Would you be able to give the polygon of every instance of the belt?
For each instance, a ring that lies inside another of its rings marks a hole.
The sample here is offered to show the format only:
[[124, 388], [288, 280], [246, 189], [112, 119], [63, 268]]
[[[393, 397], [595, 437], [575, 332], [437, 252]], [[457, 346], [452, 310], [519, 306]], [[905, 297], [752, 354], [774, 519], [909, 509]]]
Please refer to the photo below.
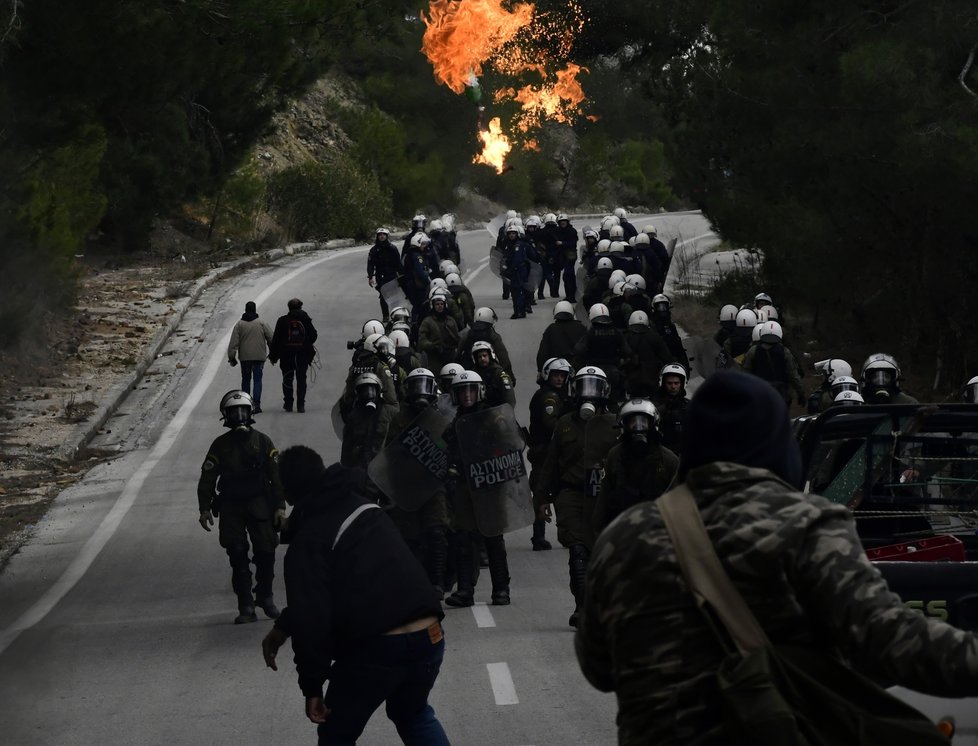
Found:
[[393, 635], [408, 634], [440, 626], [437, 617], [433, 616], [429, 616], [421, 619], [415, 620], [406, 624], [396, 627], [384, 633], [384, 635]]

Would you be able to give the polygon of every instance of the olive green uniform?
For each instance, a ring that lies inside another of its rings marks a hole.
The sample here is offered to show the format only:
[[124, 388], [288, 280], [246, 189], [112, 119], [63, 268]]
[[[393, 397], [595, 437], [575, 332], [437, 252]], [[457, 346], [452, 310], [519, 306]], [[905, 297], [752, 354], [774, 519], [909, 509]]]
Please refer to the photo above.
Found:
[[268, 436], [252, 428], [231, 430], [213, 441], [202, 465], [197, 491], [200, 512], [209, 510], [219, 519], [219, 544], [226, 550], [232, 570], [232, 586], [241, 603], [252, 598], [249, 540], [255, 566], [256, 592], [259, 600], [271, 598], [274, 573], [274, 552], [279, 540], [273, 523], [276, 510], [286, 510], [277, 468], [278, 452]]
[[447, 313], [429, 315], [420, 324], [418, 335], [418, 350], [426, 354], [430, 369], [436, 372], [440, 371], [443, 366], [454, 361], [455, 351], [459, 342], [459, 327], [453, 318]]
[[632, 453], [625, 442], [619, 442], [610, 451], [605, 461], [604, 472], [593, 515], [593, 527], [596, 537], [616, 517], [625, 510], [641, 502], [654, 500], [668, 489], [678, 469], [678, 457], [665, 447], [653, 444], [644, 447], [640, 453]]
[[800, 401], [804, 399], [804, 388], [798, 369], [797, 363], [791, 352], [782, 344], [775, 344], [769, 347], [762, 344], [758, 344], [750, 347], [745, 354], [742, 365], [743, 370], [758, 376], [769, 382], [778, 392], [790, 407], [793, 390]]

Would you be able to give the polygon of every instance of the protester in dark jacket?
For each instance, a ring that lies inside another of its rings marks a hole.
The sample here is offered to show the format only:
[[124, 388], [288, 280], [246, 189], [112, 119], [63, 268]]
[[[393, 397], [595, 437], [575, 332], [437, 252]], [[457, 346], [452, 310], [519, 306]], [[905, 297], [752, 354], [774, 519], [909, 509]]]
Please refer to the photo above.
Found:
[[285, 411], [292, 412], [294, 399], [298, 412], [304, 412], [307, 386], [306, 374], [308, 368], [315, 356], [315, 343], [319, 335], [309, 315], [302, 309], [302, 300], [293, 297], [288, 303], [289, 312], [277, 320], [269, 351], [269, 360], [273, 365], [281, 361], [283, 397]]
[[[320, 744], [355, 743], [376, 708], [386, 701], [386, 711], [405, 743], [449, 744], [427, 698], [439, 672], [445, 645], [440, 620], [444, 617], [434, 586], [386, 514], [363, 496], [364, 472], [335, 464], [327, 469], [315, 450], [296, 445], [282, 453], [278, 466], [287, 502], [295, 506], [282, 540], [289, 543], [284, 570], [288, 605], [262, 644], [266, 664], [274, 670], [277, 650], [291, 636], [300, 689], [306, 698], [306, 716], [318, 725]], [[328, 678], [329, 684], [324, 696], [323, 687]]]

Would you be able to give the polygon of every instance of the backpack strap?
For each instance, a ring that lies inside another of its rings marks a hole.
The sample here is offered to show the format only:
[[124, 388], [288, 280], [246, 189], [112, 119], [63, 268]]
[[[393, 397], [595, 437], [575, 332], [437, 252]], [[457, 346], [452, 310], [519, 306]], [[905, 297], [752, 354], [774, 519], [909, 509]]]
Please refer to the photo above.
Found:
[[681, 571], [700, 608], [707, 604], [715, 612], [740, 652], [745, 655], [770, 644], [764, 631], [723, 567], [707, 532], [693, 494], [684, 482], [661, 497], [656, 501], [673, 544]]
[[340, 539], [345, 532], [355, 521], [361, 514], [370, 509], [379, 509], [380, 506], [374, 503], [362, 504], [350, 513], [340, 526], [334, 539], [332, 549], [335, 549]]

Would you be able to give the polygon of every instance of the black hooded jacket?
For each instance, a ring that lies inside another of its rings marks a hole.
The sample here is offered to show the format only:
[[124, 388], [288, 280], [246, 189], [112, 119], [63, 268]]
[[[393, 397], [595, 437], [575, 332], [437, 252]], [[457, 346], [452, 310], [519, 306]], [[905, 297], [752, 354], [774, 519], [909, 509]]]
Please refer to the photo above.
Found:
[[289, 530], [282, 540], [290, 542], [283, 565], [288, 605], [275, 625], [292, 636], [300, 687], [305, 696], [320, 696], [333, 661], [363, 641], [427, 616], [444, 617], [438, 597], [424, 570], [383, 510], [367, 508], [351, 523], [333, 548], [339, 528], [356, 509], [372, 503], [362, 495], [365, 476], [362, 471], [334, 464], [325, 471], [317, 488], [298, 501], [289, 519]]

